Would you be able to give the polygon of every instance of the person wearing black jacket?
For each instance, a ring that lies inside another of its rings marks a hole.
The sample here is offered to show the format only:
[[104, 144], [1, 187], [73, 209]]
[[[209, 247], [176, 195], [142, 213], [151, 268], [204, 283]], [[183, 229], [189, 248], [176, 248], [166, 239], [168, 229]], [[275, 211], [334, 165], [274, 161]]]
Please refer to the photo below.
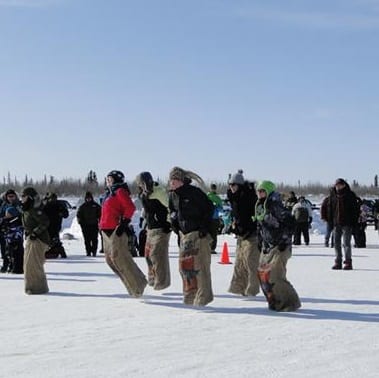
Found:
[[322, 202], [320, 209], [320, 216], [322, 220], [326, 222], [326, 229], [324, 245], [325, 247], [329, 247], [329, 244], [333, 249], [334, 247], [334, 241], [333, 230], [334, 226], [332, 220], [328, 219], [329, 215], [328, 209], [329, 207], [330, 196], [326, 196]]
[[211, 238], [209, 233], [214, 207], [212, 203], [201, 189], [191, 184], [192, 180], [197, 181], [200, 185], [204, 185], [203, 180], [196, 174], [178, 167], [174, 167], [170, 172], [169, 177], [170, 188], [169, 199], [169, 206], [172, 229], [179, 235], [180, 244], [179, 249], [179, 269], [183, 282], [184, 303], [189, 305], [204, 306], [213, 300], [210, 266], [211, 262], [211, 251], [210, 244]]
[[351, 189], [347, 182], [343, 178], [338, 178], [335, 183], [334, 188], [331, 190], [328, 209], [328, 219], [333, 222], [334, 230], [335, 263], [331, 269], [338, 270], [342, 269], [342, 256], [343, 258], [341, 241], [343, 240], [344, 258], [345, 256], [343, 270], [352, 270], [352, 257], [351, 240], [353, 231], [357, 224], [359, 215], [359, 208], [356, 194]]
[[231, 230], [237, 237], [236, 259], [232, 278], [228, 292], [245, 296], [256, 296], [259, 292], [260, 284], [257, 274], [260, 252], [258, 245], [257, 230], [257, 225], [253, 218], [255, 214], [255, 206], [257, 199], [257, 195], [254, 187], [254, 183], [246, 182], [243, 176], [243, 173], [240, 169], [237, 173], [232, 175], [229, 180], [229, 188], [227, 192], [227, 196], [232, 208], [232, 215], [233, 221]]
[[146, 171], [140, 173], [136, 178], [136, 182], [140, 190], [139, 197], [142, 203], [144, 211], [144, 219], [146, 220], [147, 232], [144, 254], [148, 268], [148, 284], [156, 290], [162, 290], [170, 286], [170, 270], [168, 250], [169, 248], [169, 241], [171, 233], [171, 226], [168, 220], [168, 196], [166, 191], [163, 187], [153, 180], [151, 173]]
[[85, 247], [87, 256], [96, 256], [97, 252], [98, 243], [99, 229], [98, 224], [100, 219], [101, 213], [101, 206], [95, 201], [91, 192], [87, 191], [85, 195], [85, 202], [79, 206], [77, 213], [77, 219], [79, 224], [81, 228], [84, 239]]
[[62, 223], [63, 219], [68, 217], [69, 215], [68, 211], [66, 207], [62, 202], [57, 199], [57, 195], [54, 193], [48, 193], [45, 197], [45, 204], [43, 208], [44, 213], [48, 216], [49, 220], [49, 225], [48, 230], [51, 241], [50, 249], [46, 253], [46, 258], [52, 258], [60, 256], [65, 259], [67, 256], [63, 246], [60, 240], [59, 234], [62, 227]]

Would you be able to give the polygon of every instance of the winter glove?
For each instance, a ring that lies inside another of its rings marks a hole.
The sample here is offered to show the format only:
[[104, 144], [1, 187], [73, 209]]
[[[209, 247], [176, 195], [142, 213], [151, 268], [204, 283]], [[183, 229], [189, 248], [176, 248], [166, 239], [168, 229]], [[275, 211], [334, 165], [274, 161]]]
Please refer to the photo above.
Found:
[[36, 240], [38, 238], [36, 234], [34, 232], [30, 234], [29, 239], [32, 240]]
[[130, 233], [129, 226], [130, 220], [128, 219], [121, 219], [117, 227], [115, 232], [118, 237], [120, 237], [125, 231], [128, 235], [128, 229]]
[[286, 243], [282, 242], [281, 241], [278, 245], [278, 247], [277, 247], [280, 252], [283, 252], [287, 247]]

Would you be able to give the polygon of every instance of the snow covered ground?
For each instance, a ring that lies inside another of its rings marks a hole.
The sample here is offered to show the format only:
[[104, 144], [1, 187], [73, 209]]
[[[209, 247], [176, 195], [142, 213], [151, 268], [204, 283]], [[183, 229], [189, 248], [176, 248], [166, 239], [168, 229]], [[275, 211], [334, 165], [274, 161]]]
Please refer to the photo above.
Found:
[[[175, 236], [171, 237], [170, 256], [172, 275], [172, 286], [162, 292], [156, 292], [148, 286], [143, 297], [138, 299], [130, 298], [120, 281], [105, 264], [103, 255], [85, 258], [82, 238], [74, 217], [69, 229], [63, 230], [73, 234], [77, 239], [64, 241], [68, 259], [48, 260], [45, 266], [50, 289], [49, 295], [28, 296], [23, 293], [23, 276], [0, 274], [0, 376], [9, 378], [16, 377], [92, 377], [326, 377], [377, 377], [379, 369], [379, 234], [369, 226], [367, 249], [353, 249], [353, 271], [334, 271], [330, 269], [334, 259], [333, 249], [323, 247], [322, 226], [315, 215], [314, 231], [311, 235], [311, 246], [294, 246], [293, 255], [288, 264], [288, 278], [297, 290], [302, 301], [302, 308], [294, 313], [277, 313], [269, 311], [262, 293], [254, 298], [238, 297], [227, 292], [234, 265], [219, 265], [220, 253], [212, 256], [212, 273], [215, 301], [202, 309], [182, 305], [181, 283], [177, 267], [178, 253]], [[218, 248], [219, 253], [225, 240], [228, 244], [231, 261], [235, 256], [235, 238], [227, 235], [219, 237]], [[136, 258], [138, 265], [146, 272], [144, 258]]]

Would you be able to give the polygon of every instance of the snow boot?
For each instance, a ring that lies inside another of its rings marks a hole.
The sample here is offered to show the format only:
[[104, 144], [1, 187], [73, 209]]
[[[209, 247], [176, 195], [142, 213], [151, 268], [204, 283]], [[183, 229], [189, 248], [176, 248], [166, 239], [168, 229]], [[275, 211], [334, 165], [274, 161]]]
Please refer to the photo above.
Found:
[[341, 270], [342, 268], [342, 261], [338, 259], [337, 260], [336, 258], [335, 263], [332, 268], [334, 270]]
[[353, 269], [352, 264], [352, 260], [350, 259], [348, 259], [344, 261], [343, 271], [344, 270], [351, 270]]

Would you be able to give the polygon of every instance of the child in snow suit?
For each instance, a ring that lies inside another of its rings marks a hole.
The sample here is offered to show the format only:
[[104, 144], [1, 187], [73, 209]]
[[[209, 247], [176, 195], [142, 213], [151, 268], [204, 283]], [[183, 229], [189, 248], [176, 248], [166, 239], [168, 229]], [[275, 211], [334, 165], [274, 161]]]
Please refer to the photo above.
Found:
[[23, 256], [24, 252], [23, 241], [23, 230], [21, 218], [21, 211], [20, 202], [16, 193], [13, 189], [8, 189], [4, 196], [5, 199], [0, 209], [0, 221], [1, 231], [5, 239], [5, 252], [1, 272], [9, 272], [19, 274], [23, 274]]
[[286, 268], [287, 262], [292, 254], [291, 250], [293, 227], [293, 219], [289, 210], [285, 208], [280, 197], [280, 194], [275, 191], [275, 185], [269, 181], [261, 181], [257, 187], [258, 200], [256, 204], [255, 218], [258, 222], [258, 226], [261, 249], [261, 253], [258, 272], [262, 290], [266, 297], [268, 303], [269, 309], [277, 311], [296, 311], [301, 305], [297, 292], [286, 278]]

